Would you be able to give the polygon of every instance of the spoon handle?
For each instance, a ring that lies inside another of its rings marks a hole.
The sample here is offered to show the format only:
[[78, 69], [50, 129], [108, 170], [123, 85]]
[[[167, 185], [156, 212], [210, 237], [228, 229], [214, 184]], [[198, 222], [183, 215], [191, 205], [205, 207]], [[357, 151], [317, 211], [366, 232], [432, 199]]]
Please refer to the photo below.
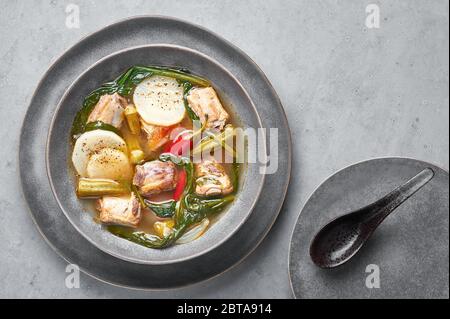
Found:
[[405, 201], [429, 182], [435, 175], [434, 171], [430, 168], [426, 168], [419, 173], [411, 179], [401, 186], [397, 188], [387, 195], [373, 204], [374, 212], [377, 219], [379, 223], [383, 220], [392, 212]]

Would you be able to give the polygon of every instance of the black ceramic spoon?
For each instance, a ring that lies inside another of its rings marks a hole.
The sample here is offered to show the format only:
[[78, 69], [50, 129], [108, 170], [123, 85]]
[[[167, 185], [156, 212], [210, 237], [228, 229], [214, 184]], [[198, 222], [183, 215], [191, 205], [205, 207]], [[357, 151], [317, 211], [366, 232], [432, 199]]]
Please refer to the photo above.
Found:
[[361, 248], [370, 237], [383, 220], [400, 205], [430, 181], [434, 176], [434, 171], [430, 168], [426, 168], [410, 180], [387, 195], [374, 203], [355, 211], [342, 216], [335, 219], [325, 226], [317, 233], [312, 242], [310, 248], [310, 255], [314, 263], [321, 268], [333, 268], [342, 265], [354, 256]]

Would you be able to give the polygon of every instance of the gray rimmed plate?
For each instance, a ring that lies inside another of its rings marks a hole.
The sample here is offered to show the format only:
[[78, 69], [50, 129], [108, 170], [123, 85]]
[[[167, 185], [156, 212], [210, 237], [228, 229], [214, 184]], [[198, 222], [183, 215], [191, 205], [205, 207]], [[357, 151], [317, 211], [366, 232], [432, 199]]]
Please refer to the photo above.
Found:
[[[71, 124], [85, 96], [102, 84], [115, 78], [133, 65], [153, 65], [177, 67], [183, 67], [210, 80], [213, 86], [237, 116], [243, 129], [259, 129], [262, 125], [254, 105], [246, 91], [234, 76], [216, 61], [197, 51], [182, 46], [162, 44], [153, 44], [128, 48], [104, 57], [79, 76], [64, 94], [56, 109], [49, 131], [47, 147], [47, 169], [52, 189], [60, 207], [74, 227], [87, 239], [98, 248], [116, 257], [129, 261], [146, 264], [162, 264], [173, 263], [197, 257], [217, 247], [235, 233], [247, 219], [259, 197], [264, 180], [264, 171], [258, 163], [247, 163], [244, 170], [236, 199], [228, 210], [222, 213], [217, 222], [200, 238], [188, 244], [171, 246], [165, 249], [149, 249], [113, 235], [99, 224], [94, 222], [91, 214], [87, 213], [85, 203], [76, 196], [75, 191], [76, 185], [70, 163], [72, 145], [70, 141]], [[255, 154], [259, 151], [266, 153], [265, 143], [260, 151], [253, 143], [249, 143], [247, 152]]]
[[[30, 209], [31, 216], [47, 243], [62, 257], [68, 262], [77, 264], [82, 271], [100, 280], [117, 285], [141, 289], [164, 289], [189, 285], [218, 275], [240, 262], [256, 248], [269, 231], [280, 211], [288, 186], [291, 168], [291, 142], [288, 124], [281, 104], [274, 90], [265, 76], [252, 60], [240, 50], [222, 38], [201, 27], [172, 18], [156, 16], [142, 16], [127, 19], [111, 25], [87, 37], [65, 52], [50, 68], [43, 77], [35, 91], [25, 118], [20, 141], [20, 171], [24, 195]], [[266, 175], [260, 197], [248, 219], [233, 236], [216, 248], [196, 258], [177, 263], [162, 265], [150, 265], [128, 262], [106, 253], [93, 245], [73, 227], [67, 219], [54, 198], [46, 172], [45, 151], [50, 122], [56, 108], [64, 93], [80, 74], [102, 58], [118, 51], [133, 47], [158, 43], [165, 43], [188, 47], [207, 55], [225, 67], [246, 89], [258, 112], [263, 127], [278, 128], [279, 152], [281, 159], [276, 174]]]
[[[305, 205], [298, 219], [292, 236], [289, 257], [289, 271], [293, 292], [297, 298], [448, 298], [449, 294], [449, 176], [448, 172], [432, 164], [408, 158], [379, 158], [355, 164], [336, 173], [319, 186]], [[425, 168], [432, 168], [436, 174], [432, 180], [393, 212], [380, 226], [359, 253], [345, 264], [334, 269], [321, 269], [314, 265], [309, 254], [309, 249], [312, 238], [328, 222], [343, 214], [365, 206], [388, 193], [414, 176]]]

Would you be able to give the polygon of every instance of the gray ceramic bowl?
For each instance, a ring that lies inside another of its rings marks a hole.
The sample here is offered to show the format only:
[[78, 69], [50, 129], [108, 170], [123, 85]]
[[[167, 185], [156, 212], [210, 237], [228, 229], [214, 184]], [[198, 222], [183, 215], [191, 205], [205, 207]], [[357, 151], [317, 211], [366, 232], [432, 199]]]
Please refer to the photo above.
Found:
[[[84, 97], [103, 83], [113, 79], [132, 65], [158, 65], [183, 67], [210, 80], [221, 96], [239, 117], [243, 127], [260, 128], [261, 122], [255, 107], [246, 91], [233, 75], [217, 62], [198, 51], [179, 46], [162, 44], [156, 44], [129, 48], [104, 57], [79, 76], [64, 94], [55, 112], [49, 131], [46, 154], [48, 176], [57, 202], [68, 219], [81, 234], [94, 245], [105, 252], [127, 261], [144, 264], [169, 264], [183, 261], [197, 257], [217, 247], [231, 237], [248, 218], [259, 196], [264, 180], [264, 174], [259, 173], [259, 164], [248, 164], [241, 180], [240, 191], [235, 201], [212, 227], [200, 238], [188, 244], [178, 245], [161, 250], [149, 249], [117, 237], [111, 234], [100, 225], [94, 222], [81, 201], [76, 197], [74, 176], [71, 168], [70, 157], [71, 153], [70, 134], [71, 125], [75, 115], [81, 106]], [[254, 151], [253, 146], [249, 146], [248, 152]]]

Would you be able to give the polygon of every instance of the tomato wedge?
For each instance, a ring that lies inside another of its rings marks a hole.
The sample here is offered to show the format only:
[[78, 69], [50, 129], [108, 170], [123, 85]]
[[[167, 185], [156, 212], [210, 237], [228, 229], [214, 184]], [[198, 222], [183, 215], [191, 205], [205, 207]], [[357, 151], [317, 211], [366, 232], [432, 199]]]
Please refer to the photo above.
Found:
[[180, 200], [187, 182], [187, 175], [185, 170], [183, 169], [179, 171], [178, 175], [178, 179], [176, 187], [173, 194], [173, 199], [177, 201]]
[[174, 155], [181, 156], [188, 156], [189, 154], [190, 149], [192, 148], [193, 144], [191, 137], [181, 134], [181, 135], [171, 142], [168, 143], [165, 147], [163, 151], [166, 153], [170, 153]]

